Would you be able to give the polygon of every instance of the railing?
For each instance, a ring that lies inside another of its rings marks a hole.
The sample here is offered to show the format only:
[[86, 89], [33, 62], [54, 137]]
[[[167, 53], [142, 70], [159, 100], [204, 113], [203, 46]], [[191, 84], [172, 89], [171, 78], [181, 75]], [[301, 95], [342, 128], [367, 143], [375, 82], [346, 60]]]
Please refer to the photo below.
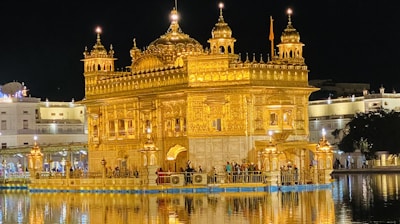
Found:
[[[300, 185], [316, 183], [317, 181], [315, 180], [314, 171], [316, 170], [308, 170], [284, 170], [280, 172], [280, 183], [278, 180], [278, 185]], [[317, 175], [318, 181], [319, 182], [323, 182], [324, 172], [322, 171], [318, 171]]]
[[3, 171], [2, 173], [1, 171], [0, 178], [0, 184], [3, 183], [28, 183], [30, 179], [30, 174], [29, 172], [15, 173], [8, 173], [4, 175]]
[[[279, 175], [273, 176], [273, 174], [269, 172], [254, 171], [242, 172], [239, 173], [235, 172], [229, 174], [225, 172], [215, 173], [181, 172], [158, 172], [155, 182], [159, 185], [173, 185], [177, 186], [194, 185], [223, 184], [227, 184], [231, 183], [240, 184], [252, 183], [269, 184], [281, 186], [290, 185], [301, 185], [317, 183], [323, 183], [325, 178], [325, 174], [324, 170], [286, 170], [280, 171]], [[42, 172], [36, 175], [34, 179], [45, 181], [53, 179], [59, 179], [64, 181], [67, 179], [74, 179], [78, 184], [78, 180], [84, 181], [85, 180], [99, 180], [103, 178], [103, 174], [98, 172], [89, 172], [71, 171], [68, 178], [66, 172]], [[110, 180], [114, 183], [121, 183], [125, 180], [129, 182], [133, 182], [137, 184], [142, 184], [146, 183], [142, 173], [134, 172], [114, 172], [104, 176], [106, 181]], [[6, 175], [0, 174], [0, 183], [28, 183], [31, 177], [28, 171], [24, 173], [11, 173]]]
[[[244, 183], [259, 183], [283, 185], [299, 185], [317, 183], [323, 183], [325, 176], [324, 170], [318, 170], [315, 177], [314, 170], [305, 170], [299, 171], [290, 170], [286, 171], [281, 171], [279, 176], [271, 177], [270, 172], [253, 171], [243, 172], [238, 173], [234, 172], [229, 174], [225, 172], [215, 173], [211, 173], [203, 174], [205, 173], [187, 172], [166, 172], [158, 173], [157, 184], [162, 185], [167, 185], [174, 184], [172, 180], [173, 177], [178, 176], [182, 179], [180, 184], [185, 185], [197, 184], [196, 177], [197, 175], [202, 174], [206, 176], [206, 181], [202, 180], [202, 184], [212, 184], [235, 183], [239, 184]], [[276, 180], [276, 183], [268, 182], [272, 179]]]
[[[179, 184], [185, 185], [198, 184], [210, 184], [233, 183], [265, 183], [265, 176], [262, 172], [258, 171], [253, 172], [241, 173], [233, 173], [229, 174], [225, 173], [208, 173], [186, 172], [159, 172], [158, 174], [157, 183], [160, 185], [165, 185], [174, 184], [172, 178], [177, 176], [183, 180], [179, 180]], [[198, 179], [201, 178], [201, 180]]]

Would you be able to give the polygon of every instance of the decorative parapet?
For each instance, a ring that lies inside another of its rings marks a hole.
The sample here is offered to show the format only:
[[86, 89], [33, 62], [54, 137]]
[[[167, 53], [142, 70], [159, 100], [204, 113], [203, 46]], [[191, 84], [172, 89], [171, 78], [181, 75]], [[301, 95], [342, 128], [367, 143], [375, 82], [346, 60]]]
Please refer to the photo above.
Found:
[[187, 80], [185, 70], [183, 67], [167, 67], [169, 68], [164, 68], [131, 72], [111, 72], [104, 75], [96, 80], [92, 82], [89, 81], [86, 85], [86, 97], [87, 99], [92, 97], [101, 98], [100, 95], [116, 94], [120, 93], [126, 95], [127, 91], [142, 90], [153, 88], [174, 87], [178, 85], [183, 85], [187, 83]]

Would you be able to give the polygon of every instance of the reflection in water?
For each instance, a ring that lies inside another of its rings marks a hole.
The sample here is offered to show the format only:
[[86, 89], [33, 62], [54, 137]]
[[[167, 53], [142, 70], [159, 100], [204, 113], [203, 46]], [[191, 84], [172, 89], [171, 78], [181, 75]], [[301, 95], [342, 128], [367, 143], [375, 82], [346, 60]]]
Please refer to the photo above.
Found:
[[99, 194], [51, 193], [42, 194], [38, 193], [31, 194], [22, 192], [8, 192], [0, 195], [0, 223], [110, 223], [114, 224], [123, 223], [244, 223], [335, 223], [333, 198], [330, 190], [317, 191], [261, 193], [231, 193], [209, 194], [161, 194], [139, 195], [117, 194]]
[[228, 223], [248, 223], [252, 224], [265, 223], [326, 223], [400, 223], [400, 189], [400, 174], [372, 174], [368, 175], [360, 174], [350, 175], [342, 174], [333, 176], [336, 180], [333, 184], [332, 190], [307, 191], [298, 192], [250, 193], [190, 194], [151, 194], [147, 195], [115, 194], [39, 193], [32, 194], [22, 191], [0, 192], [0, 223], [30, 223], [34, 224], [55, 223], [94, 223], [99, 224], [146, 223], [200, 223], [215, 223], [219, 224]]
[[333, 176], [337, 181], [334, 182], [333, 195], [335, 206], [336, 218], [339, 223], [360, 222], [399, 223], [400, 221], [400, 197], [400, 174], [342, 174]]

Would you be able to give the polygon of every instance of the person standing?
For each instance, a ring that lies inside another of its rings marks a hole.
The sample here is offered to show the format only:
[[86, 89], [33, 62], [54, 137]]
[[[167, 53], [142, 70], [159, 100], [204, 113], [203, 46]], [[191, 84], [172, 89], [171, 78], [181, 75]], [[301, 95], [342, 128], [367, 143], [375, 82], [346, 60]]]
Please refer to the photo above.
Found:
[[230, 163], [229, 162], [228, 160], [226, 166], [227, 167], [225, 167], [227, 175], [228, 182], [232, 182], [231, 181], [232, 167]]

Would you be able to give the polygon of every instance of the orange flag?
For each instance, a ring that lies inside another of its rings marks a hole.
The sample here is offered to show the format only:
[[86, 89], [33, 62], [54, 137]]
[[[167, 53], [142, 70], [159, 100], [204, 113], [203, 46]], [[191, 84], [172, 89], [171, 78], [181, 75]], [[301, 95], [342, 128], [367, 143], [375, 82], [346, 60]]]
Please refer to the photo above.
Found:
[[270, 30], [269, 39], [271, 42], [271, 60], [273, 60], [274, 56], [274, 39], [273, 24], [273, 20], [271, 15], [270, 18]]
[[269, 40], [272, 41], [274, 40], [273, 24], [273, 20], [271, 15], [270, 17], [270, 27]]

